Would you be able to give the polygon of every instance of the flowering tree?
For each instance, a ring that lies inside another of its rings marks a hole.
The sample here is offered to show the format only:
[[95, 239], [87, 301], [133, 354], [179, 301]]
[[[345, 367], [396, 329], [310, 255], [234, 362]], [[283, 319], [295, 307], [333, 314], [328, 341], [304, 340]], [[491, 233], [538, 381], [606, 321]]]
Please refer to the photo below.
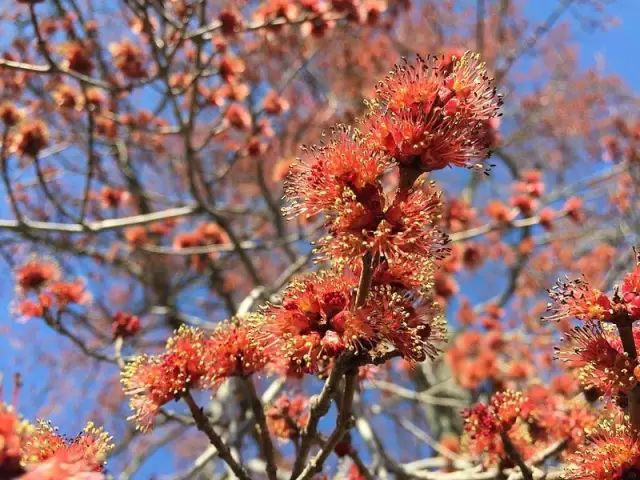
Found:
[[[582, 70], [571, 42], [571, 25], [580, 20], [599, 30], [609, 23], [598, 2], [563, 0], [540, 23], [530, 21], [518, 2], [398, 0], [176, 0], [138, 1], [19, 0], [1, 5], [5, 33], [0, 60], [1, 185], [0, 254], [12, 272], [11, 318], [6, 327], [14, 379], [13, 396], [0, 405], [0, 478], [26, 480], [163, 478], [508, 480], [524, 479], [625, 480], [640, 479], [640, 330], [640, 270], [636, 253], [640, 123], [632, 115], [637, 99], [621, 80], [598, 69]], [[42, 417], [55, 419], [67, 433], [83, 428], [75, 438], [63, 435]]]

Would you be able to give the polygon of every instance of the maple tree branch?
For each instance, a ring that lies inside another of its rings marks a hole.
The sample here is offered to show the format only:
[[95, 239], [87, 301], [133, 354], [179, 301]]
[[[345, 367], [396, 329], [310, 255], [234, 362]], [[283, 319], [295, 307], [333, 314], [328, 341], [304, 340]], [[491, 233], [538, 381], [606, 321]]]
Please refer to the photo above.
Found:
[[206, 435], [211, 443], [217, 450], [219, 455], [227, 464], [236, 476], [241, 480], [251, 480], [250, 475], [243, 466], [239, 464], [233, 456], [230, 449], [222, 438], [217, 434], [203, 410], [195, 401], [189, 390], [186, 390], [182, 395], [182, 397], [189, 408], [195, 422], [196, 427]]

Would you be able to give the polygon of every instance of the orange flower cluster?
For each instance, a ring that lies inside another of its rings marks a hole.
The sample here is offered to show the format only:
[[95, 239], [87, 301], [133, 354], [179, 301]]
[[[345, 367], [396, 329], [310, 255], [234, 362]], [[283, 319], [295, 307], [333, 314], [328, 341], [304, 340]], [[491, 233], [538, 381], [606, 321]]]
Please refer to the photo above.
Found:
[[568, 462], [564, 478], [571, 480], [628, 480], [640, 477], [640, 439], [636, 431], [630, 427], [627, 418], [622, 418], [618, 415], [602, 419], [590, 433], [586, 444], [574, 453], [569, 455]]
[[622, 283], [612, 296], [608, 295], [593, 287], [586, 280], [578, 279], [568, 282], [558, 282], [555, 287], [550, 290], [550, 296], [552, 300], [547, 309], [553, 313], [546, 318], [552, 320], [561, 320], [571, 318], [582, 320], [601, 321], [615, 323], [632, 323], [640, 318], [640, 265], [637, 265], [634, 270], [626, 275]]
[[590, 397], [607, 396], [609, 400], [603, 404], [603, 415], [593, 430], [586, 430], [589, 438], [568, 455], [564, 476], [569, 480], [626, 480], [640, 477], [640, 437], [637, 427], [637, 396], [640, 373], [638, 366], [637, 349], [640, 339], [640, 331], [633, 325], [640, 317], [640, 261], [610, 296], [582, 280], [558, 284], [549, 294], [556, 305], [550, 304], [553, 313], [550, 318], [561, 320], [576, 318], [585, 323], [566, 331], [563, 344], [557, 349], [557, 358], [564, 362], [567, 368], [572, 369]]
[[17, 313], [26, 318], [40, 317], [55, 310], [62, 310], [73, 304], [83, 304], [91, 300], [90, 294], [86, 290], [85, 284], [80, 280], [69, 281], [61, 279], [61, 272], [57, 263], [46, 258], [32, 257], [23, 264], [17, 267], [15, 272], [18, 300], [16, 306]]
[[133, 418], [140, 429], [148, 431], [161, 406], [177, 398], [189, 388], [211, 389], [229, 377], [250, 375], [264, 366], [263, 356], [248, 340], [246, 327], [229, 323], [223, 323], [208, 337], [199, 329], [182, 326], [168, 341], [164, 352], [154, 356], [141, 356], [128, 363], [122, 373], [122, 382], [126, 394], [131, 396], [130, 405], [134, 413]]
[[[435, 357], [446, 332], [434, 291], [434, 261], [448, 253], [446, 236], [440, 229], [441, 194], [421, 175], [444, 166], [470, 166], [487, 155], [486, 122], [496, 115], [500, 103], [492, 83], [477, 56], [467, 53], [456, 59], [419, 58], [415, 66], [401, 65], [378, 86], [366, 117], [360, 120], [361, 130], [341, 125], [333, 129], [327, 142], [305, 149], [305, 156], [292, 164], [285, 188], [289, 214], [310, 217], [322, 216], [329, 234], [317, 244], [330, 267], [297, 279], [286, 288], [277, 302], [270, 303], [239, 325], [225, 324], [210, 337], [193, 328], [180, 328], [161, 355], [137, 358], [123, 371], [123, 381], [138, 427], [148, 429], [161, 406], [192, 388], [210, 389], [229, 376], [247, 376], [268, 366], [267, 370], [285, 375], [326, 374], [338, 358], [348, 355], [355, 366], [374, 365], [396, 356], [414, 363]], [[244, 69], [241, 61], [228, 56], [221, 66], [229, 82]], [[201, 230], [176, 237], [176, 247], [185, 248], [198, 244], [203, 236]], [[250, 119], [242, 112], [227, 110], [226, 117], [235, 128], [248, 128]], [[289, 10], [290, 2], [274, 2], [281, 6], [264, 16], [287, 19], [296, 15]], [[240, 26], [236, 17], [228, 12], [222, 19], [230, 35]], [[287, 107], [269, 97], [264, 107], [274, 112]], [[281, 413], [272, 410], [271, 426], [282, 431]]]
[[561, 441], [567, 443], [568, 448], [574, 448], [584, 442], [584, 431], [594, 424], [595, 418], [587, 404], [583, 400], [569, 399], [563, 394], [543, 386], [533, 386], [524, 394], [510, 390], [499, 392], [493, 395], [488, 404], [478, 404], [463, 412], [465, 437], [464, 442], [470, 454], [482, 457], [486, 465], [495, 465], [501, 461], [510, 462], [504, 442], [510, 442], [525, 461], [551, 445]]
[[327, 361], [347, 351], [366, 358], [365, 362], [375, 362], [393, 347], [399, 355], [410, 360], [419, 361], [434, 357], [437, 352], [435, 345], [444, 339], [444, 325], [437, 308], [433, 304], [411, 296], [396, 284], [383, 283], [379, 280], [389, 281], [392, 273], [386, 265], [380, 265], [374, 274], [371, 292], [362, 305], [355, 306], [358, 277], [347, 269], [336, 269], [309, 275], [291, 284], [284, 293], [281, 305], [267, 305], [262, 315], [253, 316], [252, 334], [256, 342], [272, 358], [284, 358], [288, 361], [287, 372], [317, 373], [323, 371]]
[[106, 457], [112, 447], [110, 436], [90, 422], [80, 434], [71, 440], [67, 440], [58, 434], [50, 424], [41, 421], [34, 426], [20, 419], [11, 407], [0, 404], [0, 478], [26, 480], [106, 480], [103, 472]]
[[[419, 58], [414, 65], [405, 64], [397, 67], [377, 88], [375, 98], [369, 102], [369, 112], [360, 122], [361, 130], [345, 127], [335, 128], [326, 144], [308, 148], [306, 156], [293, 164], [285, 191], [292, 204], [289, 213], [308, 216], [323, 214], [330, 235], [320, 243], [320, 250], [330, 258], [352, 258], [368, 251], [382, 255], [390, 262], [408, 260], [406, 255], [417, 255], [429, 258], [438, 257], [443, 251], [444, 236], [436, 227], [441, 207], [440, 195], [430, 183], [414, 183], [420, 173], [451, 166], [472, 166], [488, 155], [488, 147], [483, 130], [486, 121], [496, 115], [500, 104], [493, 85], [477, 55], [467, 53], [451, 61], [433, 57], [426, 59]], [[393, 196], [384, 191], [384, 177], [393, 168], [399, 168], [399, 189]]]
[[377, 86], [376, 95], [372, 103], [372, 111], [365, 121], [364, 130], [375, 146], [390, 155], [403, 166], [421, 171], [429, 171], [451, 166], [473, 167], [488, 155], [489, 141], [486, 129], [488, 120], [496, 116], [501, 102], [494, 85], [478, 55], [468, 52], [459, 58], [429, 57], [425, 59], [419, 57], [416, 63], [399, 65]]
[[[585, 388], [593, 390], [599, 394], [615, 397], [621, 393], [627, 394], [635, 387], [638, 381], [634, 374], [636, 363], [635, 359], [631, 359], [624, 351], [618, 335], [605, 325], [589, 322], [584, 325], [576, 327], [565, 334], [565, 341], [557, 350], [557, 358], [564, 362], [567, 368], [574, 369], [578, 379]], [[635, 330], [635, 336], [640, 339], [640, 331]]]

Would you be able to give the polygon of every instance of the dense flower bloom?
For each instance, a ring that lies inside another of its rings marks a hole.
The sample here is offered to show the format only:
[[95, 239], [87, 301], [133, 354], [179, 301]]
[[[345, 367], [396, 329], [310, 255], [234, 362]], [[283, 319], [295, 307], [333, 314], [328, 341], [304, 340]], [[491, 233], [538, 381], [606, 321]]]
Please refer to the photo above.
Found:
[[261, 370], [266, 362], [266, 357], [250, 340], [247, 324], [228, 322], [223, 322], [216, 329], [209, 339], [206, 354], [206, 361], [209, 366], [208, 376], [213, 385], [230, 377], [239, 376], [245, 377]]
[[91, 56], [91, 51], [88, 45], [81, 42], [70, 42], [60, 46], [60, 51], [64, 58], [64, 67], [82, 74], [89, 75], [92, 71], [94, 67], [94, 62]]
[[625, 276], [621, 285], [615, 291], [613, 295], [608, 295], [593, 287], [584, 278], [566, 282], [558, 282], [549, 292], [552, 301], [548, 306], [548, 310], [553, 313], [546, 318], [553, 320], [560, 320], [573, 317], [582, 320], [602, 321], [616, 323], [631, 323], [640, 318], [640, 266], [636, 265], [633, 271]]
[[33, 157], [37, 156], [40, 151], [47, 146], [49, 139], [49, 133], [47, 125], [43, 122], [39, 120], [26, 120], [18, 126], [18, 132], [14, 139], [13, 149], [19, 154]]
[[305, 149], [306, 155], [292, 164], [285, 188], [285, 192], [291, 203], [289, 210], [290, 214], [309, 216], [322, 213], [331, 217], [346, 217], [338, 221], [349, 225], [354, 230], [365, 228], [381, 215], [383, 203], [381, 177], [388, 165], [384, 158], [367, 147], [356, 130], [341, 126], [334, 129], [328, 142], [319, 146], [312, 146]]
[[362, 352], [368, 349], [376, 342], [376, 331], [363, 313], [362, 309], [354, 310], [353, 305], [353, 291], [357, 285], [357, 279], [337, 271], [326, 271], [307, 275], [294, 282], [284, 291], [282, 305], [268, 305], [262, 316], [253, 317], [252, 336], [257, 345], [262, 346], [273, 357], [284, 356], [294, 367], [306, 372], [317, 372], [321, 367], [320, 362], [336, 356], [347, 350]]
[[590, 322], [584, 325], [576, 327], [565, 334], [565, 340], [562, 346], [558, 348], [557, 356], [569, 368], [577, 370], [577, 375], [584, 388], [594, 388], [602, 394], [615, 396], [619, 393], [628, 393], [637, 383], [633, 371], [636, 364], [635, 359], [631, 359], [625, 354], [618, 336], [599, 324]]
[[586, 431], [594, 425], [597, 419], [593, 410], [585, 399], [579, 396], [575, 396], [574, 391], [561, 393], [542, 385], [533, 385], [527, 389], [526, 394], [528, 401], [527, 407], [529, 411], [527, 421], [532, 444], [542, 447], [558, 441], [566, 441], [568, 449], [572, 449], [583, 443]]
[[112, 54], [115, 66], [123, 72], [127, 77], [137, 79], [144, 78], [148, 75], [143, 63], [143, 53], [139, 46], [128, 40], [124, 40], [120, 42], [115, 42], [109, 45], [110, 54]]
[[391, 352], [411, 360], [420, 361], [437, 354], [436, 344], [444, 338], [444, 330], [438, 307], [431, 302], [418, 300], [396, 290], [390, 285], [373, 286], [363, 305], [356, 308], [354, 304], [358, 278], [347, 270], [340, 269], [308, 275], [290, 285], [284, 293], [282, 305], [269, 305], [262, 316], [254, 318], [253, 336], [257, 344], [269, 351], [271, 357], [283, 357], [303, 372], [315, 373], [321, 370], [322, 363], [348, 350], [358, 355], [366, 355], [368, 362], [374, 362]]
[[488, 149], [491, 145], [487, 130], [488, 121], [496, 116], [501, 103], [494, 86], [477, 54], [467, 52], [459, 58], [454, 57], [450, 60], [443, 57], [418, 57], [416, 63], [399, 65], [377, 86], [371, 114], [365, 122], [365, 135], [378, 147], [402, 164], [425, 172], [451, 166], [471, 166], [488, 155]]
[[363, 310], [378, 332], [378, 344], [369, 354], [375, 363], [380, 358], [384, 359], [386, 354], [394, 350], [404, 359], [417, 362], [435, 358], [439, 352], [439, 345], [446, 340], [446, 331], [444, 319], [440, 314], [440, 307], [438, 303], [426, 298], [418, 298], [410, 292], [399, 290], [390, 285], [373, 286], [369, 301], [363, 306]]
[[519, 452], [526, 458], [531, 452], [529, 445], [529, 435], [527, 421], [530, 415], [529, 400], [519, 392], [508, 390], [494, 394], [488, 405], [484, 404], [477, 404], [471, 408], [463, 411], [465, 438], [466, 443], [471, 453], [485, 456], [485, 463], [490, 464], [506, 457], [502, 436], [506, 435], [517, 447]]
[[189, 388], [208, 389], [216, 386], [227, 378], [234, 376], [247, 376], [261, 369], [265, 363], [265, 357], [249, 339], [246, 325], [224, 322], [216, 328], [212, 335], [206, 336], [201, 330], [191, 327], [181, 326], [167, 342], [165, 351], [158, 355], [138, 357], [128, 364], [122, 373], [122, 382], [126, 394], [131, 396], [130, 405], [134, 413], [132, 417], [140, 429], [145, 430], [149, 429], [160, 407], [168, 402], [177, 398]]
[[119, 337], [124, 338], [135, 336], [139, 331], [141, 327], [140, 320], [137, 316], [130, 313], [118, 311], [114, 316], [112, 322], [112, 327], [113, 337], [115, 338]]
[[576, 318], [580, 320], [606, 321], [611, 319], [612, 313], [612, 303], [610, 298], [599, 290], [592, 287], [589, 283], [582, 279], [576, 279], [576, 280], [565, 282], [558, 281], [556, 285], [549, 291], [549, 295], [552, 301], [548, 305], [547, 310], [552, 313], [545, 318], [549, 320], [559, 320], [571, 318]]
[[200, 330], [183, 326], [167, 341], [165, 352], [156, 356], [141, 356], [126, 365], [122, 373], [122, 381], [125, 393], [131, 396], [130, 406], [134, 412], [133, 418], [140, 429], [145, 430], [150, 428], [154, 418], [161, 406], [177, 397], [188, 388], [205, 388], [209, 387], [208, 374], [211, 366], [205, 363], [208, 341]]
[[587, 443], [569, 456], [565, 476], [568, 480], [631, 480], [640, 478], [640, 436], [628, 425], [628, 419], [616, 418], [606, 418], [601, 420], [589, 435]]
[[[406, 192], [400, 192], [391, 200], [383, 211], [369, 217], [359, 216], [357, 212], [366, 213], [364, 206], [358, 203], [359, 208], [349, 209], [335, 219], [329, 226], [329, 235], [319, 241], [319, 250], [325, 257], [333, 259], [351, 259], [359, 257], [368, 252], [384, 257], [389, 263], [405, 263], [416, 257], [441, 258], [449, 252], [446, 246], [448, 239], [446, 235], [437, 228], [441, 206], [441, 196], [433, 184], [419, 181]], [[362, 223], [365, 218], [372, 218], [366, 225]], [[428, 267], [420, 262], [415, 266]]]
[[90, 293], [86, 290], [86, 286], [82, 280], [77, 280], [73, 281], [62, 281], [54, 283], [47, 289], [47, 293], [51, 295], [59, 307], [63, 308], [70, 304], [83, 304], [88, 302], [92, 299]]
[[80, 434], [73, 439], [69, 441], [60, 436], [51, 425], [45, 422], [39, 422], [29, 435], [22, 448], [22, 462], [28, 467], [50, 461], [47, 468], [60, 467], [64, 464], [76, 464], [75, 473], [82, 473], [79, 468], [87, 472], [99, 472], [103, 469], [107, 454], [112, 449], [111, 437], [102, 429], [89, 422]]
[[636, 266], [634, 270], [625, 276], [620, 288], [620, 295], [627, 308], [630, 316], [635, 320], [640, 320], [640, 266]]
[[0, 104], [0, 120], [8, 127], [16, 125], [24, 116], [24, 114], [15, 104], [8, 102], [4, 102]]

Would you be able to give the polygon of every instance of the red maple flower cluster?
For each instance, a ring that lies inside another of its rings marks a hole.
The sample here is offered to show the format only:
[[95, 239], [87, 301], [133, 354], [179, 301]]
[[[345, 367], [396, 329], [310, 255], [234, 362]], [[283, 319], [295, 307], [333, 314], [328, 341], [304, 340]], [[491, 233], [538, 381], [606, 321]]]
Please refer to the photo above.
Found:
[[11, 407], [0, 403], [0, 478], [26, 480], [105, 480], [103, 470], [107, 454], [112, 448], [111, 437], [100, 428], [89, 422], [81, 433], [71, 440], [63, 438], [49, 423], [41, 421], [34, 426], [21, 419]]
[[[635, 359], [630, 358], [624, 351], [618, 335], [607, 325], [591, 322], [574, 328], [565, 334], [565, 341], [557, 350], [557, 358], [564, 362], [566, 367], [574, 370], [583, 387], [591, 389], [600, 394], [614, 397], [621, 393], [627, 394], [637, 385], [638, 381], [634, 374], [636, 363]], [[634, 337], [640, 339], [640, 331], [635, 330]]]
[[[304, 157], [292, 163], [285, 187], [289, 214], [322, 218], [328, 234], [317, 245], [329, 268], [297, 278], [273, 301], [238, 324], [226, 323], [209, 337], [198, 329], [182, 327], [168, 343], [163, 354], [140, 357], [126, 365], [122, 378], [138, 427], [148, 429], [161, 406], [191, 389], [210, 389], [230, 376], [247, 376], [259, 370], [287, 375], [324, 374], [341, 358], [351, 359], [353, 366], [376, 365], [396, 356], [414, 363], [435, 357], [446, 332], [434, 289], [435, 261], [448, 253], [446, 236], [440, 229], [441, 194], [423, 174], [447, 166], [470, 166], [486, 156], [489, 147], [485, 128], [488, 120], [496, 116], [500, 103], [491, 80], [476, 55], [468, 53], [459, 57], [418, 59], [415, 65], [400, 65], [378, 87], [359, 128], [336, 126], [325, 143], [306, 148]], [[242, 64], [229, 61], [224, 69], [230, 80]], [[177, 246], [184, 248], [195, 245], [190, 235], [182, 235]], [[283, 431], [280, 413], [273, 410], [272, 426]]]
[[425, 59], [419, 57], [416, 63], [399, 65], [376, 87], [376, 95], [372, 103], [372, 111], [365, 121], [364, 130], [376, 147], [382, 149], [402, 165], [420, 171], [429, 171], [451, 166], [471, 167], [486, 157], [490, 146], [486, 130], [488, 120], [496, 117], [501, 101], [497, 95], [494, 85], [478, 55], [468, 52], [459, 58], [429, 57]]
[[271, 433], [281, 440], [290, 440], [296, 438], [300, 433], [304, 427], [308, 418], [308, 406], [309, 402], [307, 397], [303, 395], [290, 396], [285, 394], [276, 399], [272, 405], [265, 411], [267, 425]]
[[636, 266], [634, 270], [625, 276], [620, 286], [612, 295], [608, 295], [593, 287], [585, 279], [578, 279], [567, 282], [558, 282], [555, 287], [550, 290], [550, 296], [553, 302], [549, 304], [549, 310], [553, 313], [546, 318], [553, 320], [560, 320], [572, 318], [583, 320], [601, 321], [615, 323], [632, 323], [640, 318], [640, 266]]
[[90, 294], [86, 291], [86, 285], [80, 280], [67, 280], [61, 279], [62, 275], [57, 263], [46, 258], [32, 257], [23, 264], [16, 268], [15, 273], [18, 299], [16, 305], [17, 313], [26, 318], [41, 317], [54, 311], [61, 311], [73, 304], [83, 304], [89, 302], [91, 298]]
[[207, 336], [201, 330], [191, 327], [182, 326], [168, 341], [164, 352], [154, 356], [141, 356], [128, 363], [122, 373], [122, 381], [125, 393], [131, 396], [130, 405], [134, 413], [133, 418], [140, 429], [145, 430], [150, 428], [157, 413], [163, 405], [177, 398], [188, 389], [209, 389], [213, 388], [229, 377], [250, 375], [264, 366], [263, 356], [250, 343], [247, 336], [246, 327], [228, 323], [221, 324], [211, 335]]
[[604, 396], [608, 399], [603, 405], [603, 413], [595, 428], [588, 432], [588, 440], [568, 455], [564, 478], [572, 480], [620, 480], [640, 478], [640, 436], [638, 428], [640, 421], [640, 370], [638, 366], [637, 349], [640, 339], [640, 331], [633, 324], [640, 319], [640, 267], [638, 263], [633, 270], [624, 277], [619, 287], [610, 295], [598, 290], [582, 279], [558, 284], [549, 292], [553, 302], [548, 306], [552, 313], [549, 318], [566, 321], [572, 318], [582, 320], [582, 324], [566, 331], [564, 342], [557, 350], [557, 357], [574, 372], [588, 395], [594, 398]]
[[464, 441], [469, 453], [483, 458], [486, 465], [494, 465], [501, 461], [511, 465], [514, 452], [526, 461], [547, 448], [560, 442], [568, 447], [573, 449], [584, 442], [584, 432], [594, 424], [595, 418], [586, 401], [575, 398], [570, 400], [566, 395], [549, 388], [538, 385], [529, 388], [524, 394], [511, 390], [502, 391], [493, 395], [488, 404], [480, 403], [463, 412], [465, 437]]
[[485, 460], [488, 464], [495, 463], [497, 459], [505, 457], [504, 439], [508, 438], [513, 442], [523, 444], [526, 438], [526, 420], [529, 414], [528, 400], [519, 392], [509, 390], [495, 394], [488, 405], [484, 404], [478, 404], [463, 412], [465, 431], [469, 445], [469, 450], [476, 455], [486, 454]]
[[301, 371], [305, 373], [317, 373], [323, 370], [327, 360], [338, 357], [346, 351], [367, 356], [367, 361], [375, 362], [392, 348], [400, 355], [411, 360], [420, 361], [437, 354], [436, 344], [444, 339], [443, 323], [433, 304], [412, 297], [396, 285], [380, 281], [389, 281], [391, 273], [387, 265], [379, 265], [373, 275], [371, 291], [361, 306], [355, 306], [358, 277], [347, 269], [336, 269], [308, 275], [290, 285], [284, 293], [281, 304], [267, 306], [263, 314], [254, 316], [252, 332], [257, 343], [273, 358], [281, 357], [288, 360], [288, 371]]
[[629, 419], [619, 415], [602, 419], [590, 433], [586, 444], [568, 457], [565, 478], [569, 480], [624, 480], [640, 478], [640, 439], [636, 430], [629, 425]]

